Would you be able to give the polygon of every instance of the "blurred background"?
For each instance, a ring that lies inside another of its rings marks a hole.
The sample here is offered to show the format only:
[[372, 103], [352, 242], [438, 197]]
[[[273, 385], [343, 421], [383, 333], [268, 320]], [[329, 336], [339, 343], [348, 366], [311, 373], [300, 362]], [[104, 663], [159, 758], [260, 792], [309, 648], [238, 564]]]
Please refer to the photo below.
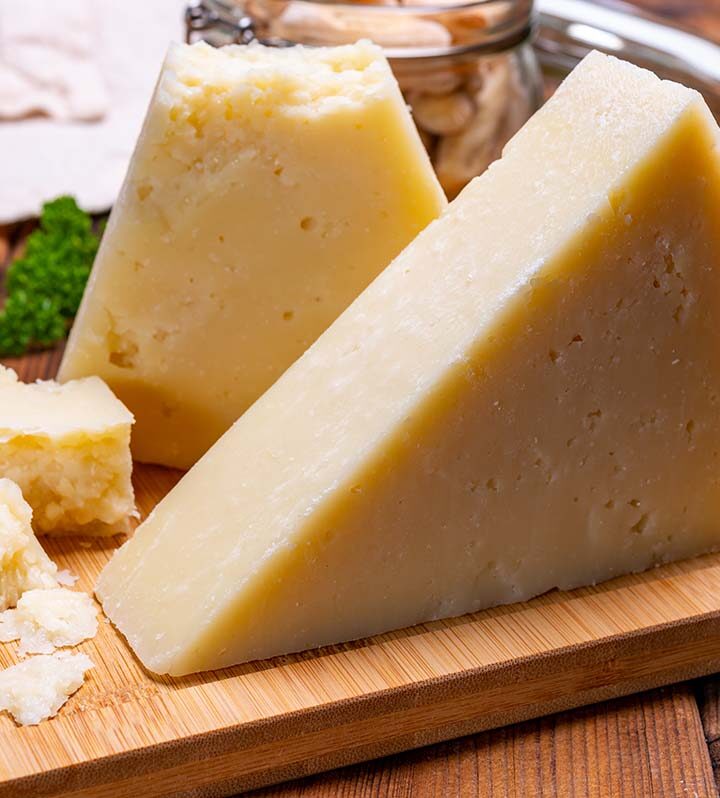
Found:
[[168, 42], [202, 38], [216, 44], [255, 39], [274, 44], [337, 44], [370, 37], [385, 48], [442, 183], [450, 197], [498, 156], [503, 145], [530, 115], [563, 74], [592, 46], [614, 53], [700, 88], [713, 102], [720, 83], [719, 49], [664, 25], [694, 29], [707, 39], [720, 41], [720, 0], [637, 0], [633, 5], [564, 0], [498, 0], [459, 4], [453, 0], [381, 0], [345, 4], [298, 0], [162, 0], [130, 4], [116, 0], [0, 0], [0, 225], [38, 216], [43, 202], [64, 194], [72, 194], [83, 209], [96, 214], [108, 210], [118, 191]]

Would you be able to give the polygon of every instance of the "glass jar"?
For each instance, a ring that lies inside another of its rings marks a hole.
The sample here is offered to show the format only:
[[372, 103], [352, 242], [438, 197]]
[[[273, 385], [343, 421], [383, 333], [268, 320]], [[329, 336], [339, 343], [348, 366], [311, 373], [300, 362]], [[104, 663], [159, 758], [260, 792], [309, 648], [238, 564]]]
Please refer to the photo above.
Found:
[[502, 147], [539, 106], [542, 96], [542, 77], [530, 41], [532, 0], [481, 0], [460, 4], [436, 0], [381, 0], [375, 3], [334, 3], [311, 0], [198, 0], [187, 11], [188, 40], [200, 36], [215, 45], [256, 40], [275, 46], [344, 44], [363, 38], [372, 39], [384, 49], [442, 185], [450, 199], [501, 154]]

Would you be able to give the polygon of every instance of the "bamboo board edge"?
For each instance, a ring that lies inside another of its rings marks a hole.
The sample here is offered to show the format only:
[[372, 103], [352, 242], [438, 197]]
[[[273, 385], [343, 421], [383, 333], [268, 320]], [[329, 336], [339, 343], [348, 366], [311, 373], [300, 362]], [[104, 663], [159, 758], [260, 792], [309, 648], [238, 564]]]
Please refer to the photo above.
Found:
[[581, 706], [710, 674], [720, 669], [720, 609], [708, 613], [485, 666], [298, 711], [220, 729], [0, 783], [0, 798], [156, 798], [174, 796], [211, 798], [268, 785]]

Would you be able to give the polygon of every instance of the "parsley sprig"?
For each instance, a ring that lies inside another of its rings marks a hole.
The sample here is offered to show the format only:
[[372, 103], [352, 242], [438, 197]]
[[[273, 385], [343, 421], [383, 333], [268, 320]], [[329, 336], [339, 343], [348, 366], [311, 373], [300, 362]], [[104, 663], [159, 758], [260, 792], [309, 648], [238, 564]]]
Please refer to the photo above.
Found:
[[65, 196], [44, 204], [39, 226], [28, 238], [24, 255], [12, 263], [6, 272], [5, 287], [7, 297], [0, 313], [0, 356], [19, 356], [30, 349], [50, 347], [65, 337], [70, 324], [76, 313], [99, 245], [99, 237], [94, 233], [90, 216], [79, 208], [73, 197]]

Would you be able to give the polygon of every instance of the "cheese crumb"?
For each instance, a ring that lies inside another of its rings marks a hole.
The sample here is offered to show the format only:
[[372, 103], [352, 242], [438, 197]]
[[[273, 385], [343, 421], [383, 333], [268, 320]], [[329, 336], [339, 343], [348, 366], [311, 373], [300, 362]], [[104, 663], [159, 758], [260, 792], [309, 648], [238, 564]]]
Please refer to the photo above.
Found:
[[19, 654], [23, 656], [28, 653], [50, 654], [57, 648], [76, 645], [84, 640], [94, 637], [98, 630], [97, 611], [94, 603], [89, 595], [63, 588], [29, 590], [22, 595], [16, 608], [0, 613], [0, 642], [20, 641]]
[[1, 478], [0, 483], [0, 611], [15, 605], [23, 593], [30, 589], [57, 587], [57, 568], [45, 553], [35, 536], [31, 526], [32, 510], [24, 499], [19, 486], [9, 479]]
[[31, 658], [0, 672], [0, 710], [8, 711], [19, 725], [35, 725], [57, 714], [68, 698], [82, 686], [86, 672], [94, 666], [87, 655], [80, 653], [58, 652], [51, 655], [43, 655]]
[[130, 432], [133, 416], [98, 377], [90, 377], [61, 384], [53, 381], [40, 381], [30, 384], [21, 383], [13, 371], [0, 366], [0, 474], [17, 482], [33, 512], [33, 526], [39, 534], [58, 533], [111, 534], [128, 529], [128, 516], [135, 508], [131, 477]]
[[76, 574], [72, 574], [67, 568], [57, 572], [57, 581], [59, 585], [71, 587], [75, 585], [79, 578]]

